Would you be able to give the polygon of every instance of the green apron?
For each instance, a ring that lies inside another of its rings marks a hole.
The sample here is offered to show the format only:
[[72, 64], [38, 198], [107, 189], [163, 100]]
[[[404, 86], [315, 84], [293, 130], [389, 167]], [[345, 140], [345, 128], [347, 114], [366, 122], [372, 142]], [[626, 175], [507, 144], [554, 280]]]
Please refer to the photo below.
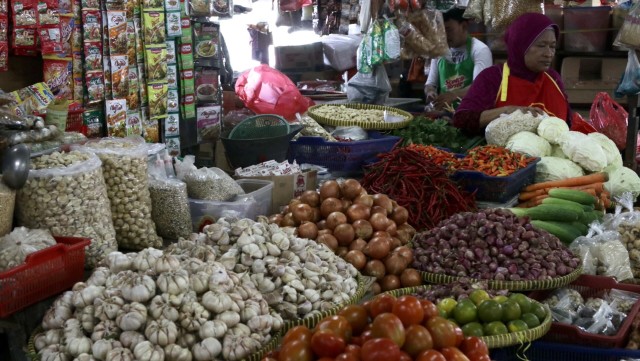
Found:
[[[467, 37], [467, 51], [468, 57], [461, 62], [456, 64], [447, 61], [443, 56], [438, 62], [439, 83], [438, 85], [440, 94], [467, 87], [473, 82], [474, 62], [471, 52], [472, 42], [472, 37]], [[455, 101], [453, 105], [456, 109], [460, 101]]]

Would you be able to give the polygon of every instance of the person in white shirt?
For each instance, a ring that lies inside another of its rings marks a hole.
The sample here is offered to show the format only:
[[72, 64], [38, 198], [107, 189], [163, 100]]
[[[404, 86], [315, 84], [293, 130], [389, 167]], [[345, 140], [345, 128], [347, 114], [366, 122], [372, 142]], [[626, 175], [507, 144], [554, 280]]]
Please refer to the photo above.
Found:
[[442, 109], [448, 106], [456, 107], [467, 92], [472, 82], [482, 70], [493, 65], [492, 53], [488, 46], [477, 39], [470, 36], [468, 30], [468, 19], [463, 18], [464, 9], [454, 7], [443, 14], [447, 40], [450, 50], [450, 55], [432, 59], [424, 91], [425, 91], [427, 105], [431, 102], [436, 109]]

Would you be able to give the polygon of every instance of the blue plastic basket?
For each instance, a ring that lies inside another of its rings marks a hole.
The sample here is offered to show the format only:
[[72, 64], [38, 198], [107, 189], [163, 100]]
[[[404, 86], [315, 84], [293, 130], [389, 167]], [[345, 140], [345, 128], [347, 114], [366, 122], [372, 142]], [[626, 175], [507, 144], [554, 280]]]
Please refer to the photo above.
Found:
[[633, 350], [610, 348], [595, 348], [540, 341], [534, 341], [530, 345], [516, 346], [491, 350], [490, 356], [493, 361], [520, 361], [524, 360], [535, 361], [618, 361], [625, 358], [632, 359], [640, 359], [640, 350]]
[[464, 189], [469, 192], [476, 192], [476, 200], [485, 202], [506, 203], [519, 193], [524, 187], [534, 182], [536, 170], [536, 165], [541, 159], [537, 158], [524, 168], [517, 171], [509, 176], [500, 177], [496, 176], [489, 176], [483, 173], [476, 171], [457, 171], [450, 178], [455, 181]]
[[333, 172], [360, 173], [363, 165], [365, 161], [374, 157], [380, 153], [390, 152], [401, 139], [400, 137], [386, 135], [373, 131], [368, 131], [369, 139], [364, 141], [342, 142], [328, 142], [320, 137], [300, 137], [298, 140], [290, 142], [289, 153], [288, 157], [290, 162], [295, 159], [298, 164], [307, 163], [313, 164], [325, 167]]

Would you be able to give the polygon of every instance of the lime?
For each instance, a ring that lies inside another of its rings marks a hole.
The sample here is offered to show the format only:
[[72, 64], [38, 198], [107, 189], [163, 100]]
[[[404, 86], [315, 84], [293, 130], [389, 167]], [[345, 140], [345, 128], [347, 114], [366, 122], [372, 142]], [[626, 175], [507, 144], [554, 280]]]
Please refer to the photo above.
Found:
[[451, 314], [451, 313], [456, 306], [457, 305], [457, 301], [455, 299], [451, 298], [444, 298], [437, 303], [437, 308], [445, 313], [447, 319]]
[[477, 322], [470, 322], [461, 327], [462, 330], [465, 337], [475, 336], [480, 337], [484, 336], [483, 328], [482, 324], [481, 324]]
[[502, 319], [504, 322], [508, 322], [514, 320], [520, 319], [522, 313], [520, 306], [516, 301], [509, 299], [501, 304], [503, 313]]
[[543, 305], [542, 303], [535, 301], [533, 301], [531, 307], [531, 313], [533, 313], [538, 319], [541, 324], [547, 316], [547, 310]]
[[469, 294], [469, 299], [473, 301], [476, 306], [483, 302], [482, 301], [491, 299], [491, 298], [487, 291], [480, 289], [476, 289]]
[[463, 325], [477, 320], [477, 309], [475, 304], [469, 299], [464, 299], [459, 302], [453, 310], [453, 316], [456, 321], [457, 325]]
[[485, 300], [479, 305], [477, 310], [478, 312], [478, 317], [481, 321], [485, 322], [500, 321], [503, 313], [501, 304], [493, 300]]
[[522, 314], [521, 319], [522, 320], [527, 324], [530, 329], [536, 327], [540, 325], [540, 322], [538, 318], [535, 314], [531, 313], [526, 313]]
[[526, 330], [529, 328], [527, 324], [527, 323], [522, 320], [513, 320], [508, 322], [508, 328], [509, 332], [513, 332], [512, 333]]
[[457, 326], [461, 326], [456, 322], [455, 318], [451, 317], [451, 318], [446, 319], [451, 322]]
[[510, 299], [515, 301], [520, 305], [521, 311], [522, 312], [524, 313], [531, 312], [532, 300], [525, 295], [520, 293], [514, 293], [509, 297]]
[[493, 300], [501, 304], [507, 300], [509, 298], [503, 295], [498, 295], [494, 297]]
[[503, 323], [499, 321], [495, 321], [485, 324], [483, 331], [486, 336], [491, 336], [505, 334], [509, 333], [507, 326]]

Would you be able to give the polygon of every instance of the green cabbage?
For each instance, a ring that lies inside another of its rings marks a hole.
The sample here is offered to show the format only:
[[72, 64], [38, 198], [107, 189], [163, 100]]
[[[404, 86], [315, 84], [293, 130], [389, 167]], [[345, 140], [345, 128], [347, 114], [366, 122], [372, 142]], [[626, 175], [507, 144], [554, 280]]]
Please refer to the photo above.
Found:
[[552, 157], [542, 157], [536, 166], [535, 183], [543, 182], [547, 181], [560, 180], [575, 177], [584, 176], [584, 171], [580, 166], [567, 159], [560, 158], [550, 156]]
[[560, 138], [560, 143], [563, 153], [565, 153], [570, 160], [576, 163], [589, 172], [601, 172], [607, 165], [607, 157], [604, 151], [598, 142], [594, 141], [586, 135], [582, 133], [574, 131], [568, 131]]
[[569, 127], [565, 121], [559, 118], [555, 117], [545, 117], [540, 123], [537, 128], [537, 134], [552, 144], [558, 144], [562, 136], [569, 131]]
[[625, 192], [630, 192], [633, 196], [634, 201], [640, 194], [640, 178], [636, 172], [626, 167], [621, 167], [609, 173], [609, 180], [604, 185], [605, 189], [610, 193], [612, 197], [620, 197]]
[[551, 146], [548, 141], [531, 132], [525, 131], [516, 134], [510, 137], [507, 142], [506, 147], [512, 151], [527, 154], [534, 157], [543, 157], [551, 154]]
[[616, 145], [612, 140], [602, 133], [595, 132], [586, 135], [601, 146], [606, 156], [607, 160], [607, 168], [614, 169], [622, 167], [623, 163], [621, 154]]

